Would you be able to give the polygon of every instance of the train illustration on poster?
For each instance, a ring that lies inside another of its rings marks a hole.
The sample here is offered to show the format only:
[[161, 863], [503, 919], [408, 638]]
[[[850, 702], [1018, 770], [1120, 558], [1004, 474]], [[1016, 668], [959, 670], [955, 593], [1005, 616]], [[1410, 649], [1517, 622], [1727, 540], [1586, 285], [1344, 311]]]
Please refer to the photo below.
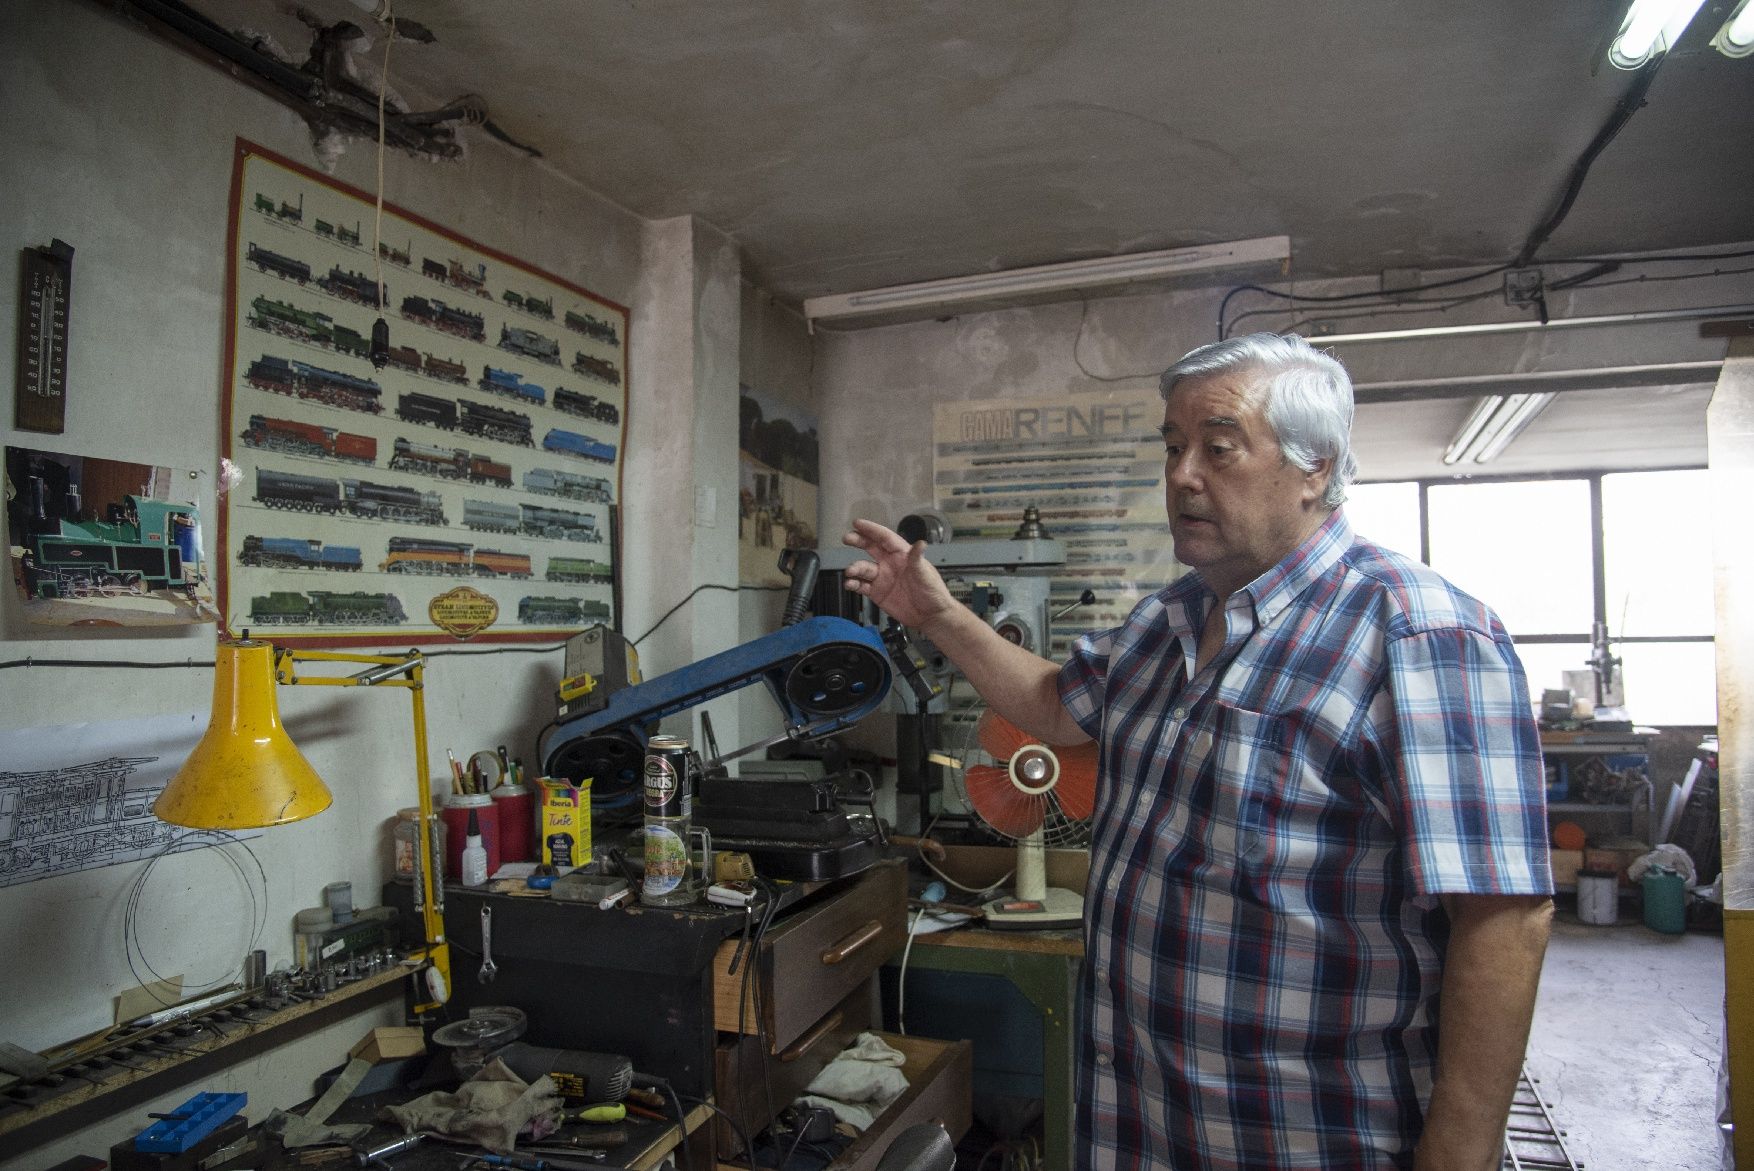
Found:
[[26, 620], [36, 624], [136, 626], [205, 623], [219, 617], [201, 531], [201, 511], [195, 497], [208, 481], [201, 473], [8, 446], [4, 454], [7, 539], [12, 575]]
[[[368, 197], [240, 140], [234, 181], [225, 455], [236, 467], [236, 483], [221, 496], [220, 607], [230, 630], [260, 624], [291, 645], [469, 637], [481, 640], [543, 638], [616, 616], [616, 513], [626, 422], [627, 310], [524, 262], [493, 252], [387, 202], [377, 236]], [[459, 589], [470, 591], [485, 625], [452, 621]]]

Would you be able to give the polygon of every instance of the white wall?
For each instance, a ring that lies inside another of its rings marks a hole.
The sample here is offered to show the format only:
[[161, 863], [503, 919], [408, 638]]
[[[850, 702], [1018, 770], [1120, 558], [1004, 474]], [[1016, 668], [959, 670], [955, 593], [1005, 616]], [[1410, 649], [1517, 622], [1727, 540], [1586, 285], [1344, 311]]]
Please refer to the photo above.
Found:
[[[91, 5], [35, 0], [0, 7], [0, 192], [8, 249], [64, 238], [77, 248], [67, 433], [49, 438], [6, 431], [6, 443], [210, 470], [217, 464], [227, 205], [234, 139], [241, 135], [307, 165], [317, 165], [306, 126], [290, 112]], [[633, 308], [623, 552], [626, 630], [641, 632], [700, 575], [735, 569], [735, 472], [738, 257], [730, 241], [688, 219], [652, 225], [475, 133], [466, 160], [441, 165], [390, 154], [385, 175], [388, 200]], [[318, 903], [324, 883], [351, 879], [359, 905], [377, 902], [388, 819], [414, 796], [407, 697], [302, 688], [280, 694], [287, 725], [337, 794], [331, 810], [251, 842], [268, 875], [265, 946], [272, 965], [290, 961], [293, 912]], [[132, 984], [122, 945], [122, 902], [140, 863], [72, 874], [0, 890], [0, 1038], [37, 1050], [108, 1024], [112, 996]], [[431, 745], [438, 751], [504, 743], [532, 762], [536, 732], [552, 713], [559, 654], [434, 659], [427, 673]], [[249, 899], [222, 860], [207, 851], [167, 858], [155, 872], [140, 917], [154, 966], [203, 981], [237, 961]], [[206, 710], [212, 680], [209, 670], [34, 669], [0, 671], [0, 729]], [[212, 629], [97, 633], [24, 626], [9, 591], [0, 613], [0, 658], [203, 660], [213, 656]], [[399, 1014], [389, 1007], [237, 1067], [198, 1088], [249, 1091], [253, 1118], [308, 1095], [312, 1076], [336, 1062], [364, 1026]], [[735, 603], [702, 595], [707, 604], [642, 647], [649, 671], [664, 670], [735, 642]], [[43, 1147], [9, 1166], [46, 1166], [77, 1150], [97, 1154], [143, 1125], [145, 1110], [169, 1108], [191, 1092], [183, 1087], [109, 1125]], [[337, 177], [367, 190], [374, 184], [373, 152], [356, 142], [338, 160]], [[722, 520], [698, 538], [691, 520], [696, 485], [717, 489]], [[0, 280], [0, 332], [15, 329], [17, 281]]]

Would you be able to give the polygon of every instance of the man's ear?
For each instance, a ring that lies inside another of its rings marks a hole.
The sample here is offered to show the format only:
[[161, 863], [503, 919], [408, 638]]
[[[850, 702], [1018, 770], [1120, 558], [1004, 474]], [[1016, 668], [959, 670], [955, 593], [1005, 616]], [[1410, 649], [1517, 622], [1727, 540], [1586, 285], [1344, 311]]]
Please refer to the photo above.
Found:
[[1320, 505], [1324, 499], [1332, 474], [1333, 460], [1324, 458], [1318, 460], [1315, 468], [1304, 473], [1301, 500], [1305, 505]]

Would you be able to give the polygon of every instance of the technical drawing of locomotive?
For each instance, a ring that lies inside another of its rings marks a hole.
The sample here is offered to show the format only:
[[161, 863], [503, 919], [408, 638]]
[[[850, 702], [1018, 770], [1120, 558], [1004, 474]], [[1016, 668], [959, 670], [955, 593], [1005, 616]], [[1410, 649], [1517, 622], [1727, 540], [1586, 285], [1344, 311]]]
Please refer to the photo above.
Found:
[[620, 386], [621, 378], [619, 369], [613, 362], [575, 351], [575, 358], [572, 364], [572, 369], [581, 375], [601, 381], [612, 386]]
[[369, 625], [400, 624], [407, 619], [400, 599], [394, 594], [357, 592], [345, 593], [312, 590], [305, 593], [276, 591], [264, 596], [252, 596], [249, 621], [254, 625]]
[[545, 570], [545, 579], [550, 581], [603, 584], [612, 581], [611, 566], [601, 562], [570, 557], [550, 557]]
[[280, 336], [363, 358], [368, 356], [370, 348], [369, 340], [348, 326], [338, 324], [326, 314], [300, 309], [290, 303], [259, 296], [251, 301], [252, 314], [246, 319], [249, 326]]
[[519, 530], [528, 535], [590, 543], [601, 543], [603, 538], [597, 528], [596, 519], [590, 515], [536, 505], [522, 504], [520, 508]]
[[462, 363], [438, 358], [429, 352], [424, 355], [412, 346], [392, 346], [387, 351], [387, 362], [391, 367], [411, 373], [422, 374], [437, 380], [467, 385], [467, 369]]
[[388, 542], [386, 559], [380, 565], [381, 571], [391, 573], [525, 579], [534, 576], [529, 555], [474, 548], [471, 544], [393, 536]]
[[452, 400], [410, 391], [399, 396], [396, 417], [402, 421], [433, 426], [443, 430], [455, 430], [457, 423], [456, 403]]
[[551, 320], [554, 316], [552, 299], [544, 300], [531, 295], [523, 295], [508, 289], [502, 293], [502, 300], [510, 307], [522, 310], [535, 316]]
[[468, 528], [484, 531], [514, 533], [520, 531], [521, 515], [517, 505], [475, 500], [465, 497], [463, 512], [463, 523]]
[[529, 415], [463, 399], [458, 399], [458, 428], [467, 434], [498, 440], [523, 446], [533, 446], [531, 421]]
[[395, 440], [389, 466], [394, 470], [432, 475], [447, 479], [466, 479], [473, 483], [492, 484], [508, 488], [512, 486], [510, 466], [462, 449], [417, 443], [400, 437]]
[[366, 519], [409, 522], [440, 526], [448, 524], [439, 494], [399, 486], [383, 485], [347, 478], [338, 480], [257, 468], [255, 500], [268, 508], [329, 514], [343, 513]]
[[586, 502], [607, 503], [611, 501], [611, 485], [607, 479], [559, 470], [537, 467], [523, 474], [522, 483], [524, 490], [535, 493], [557, 496]]
[[301, 286], [311, 279], [311, 270], [308, 263], [262, 248], [252, 241], [247, 246], [246, 260], [260, 270], [295, 282]]
[[485, 342], [485, 320], [483, 316], [450, 306], [438, 299], [415, 296], [406, 296], [402, 299], [400, 311], [404, 318], [435, 329], [479, 342]]
[[299, 194], [299, 201], [296, 207], [282, 199], [276, 208], [275, 202], [258, 191], [254, 197], [254, 205], [255, 210], [269, 216], [296, 224], [302, 222], [302, 209], [303, 193]]
[[378, 247], [381, 258], [395, 264], [405, 267], [411, 267], [411, 241], [407, 248], [399, 250], [388, 244], [380, 241]]
[[558, 342], [536, 331], [502, 324], [500, 338], [497, 344], [501, 349], [534, 358], [542, 362], [558, 366], [561, 361]]
[[606, 602], [547, 596], [525, 596], [518, 601], [518, 622], [528, 625], [582, 625], [592, 622], [606, 621], [610, 615], [610, 606]]
[[356, 572], [362, 568], [361, 550], [357, 547], [330, 545], [316, 539], [282, 538], [245, 535], [238, 560], [246, 566], [282, 569], [305, 569]]
[[[27, 590], [32, 597], [48, 599], [143, 594], [160, 589], [179, 589], [192, 598], [200, 582], [197, 508], [128, 494], [120, 505], [110, 505], [106, 520], [80, 520], [50, 517], [46, 483], [34, 475], [25, 481], [27, 531], [14, 534], [13, 541], [25, 549], [21, 564]], [[77, 515], [77, 497], [72, 510]]]
[[616, 457], [616, 447], [579, 434], [561, 429], [551, 429], [545, 436], [542, 446], [545, 450], [578, 458], [613, 464]]
[[247, 384], [262, 390], [320, 402], [337, 408], [375, 415], [381, 413], [381, 388], [377, 382], [297, 361], [289, 361], [274, 355], [264, 354], [247, 368], [245, 377]]
[[[332, 266], [327, 275], [317, 280], [318, 286], [334, 296], [373, 308], [379, 304], [375, 294], [376, 285], [372, 278], [362, 273], [342, 269], [338, 266]], [[383, 289], [383, 297], [386, 304], [389, 296], [387, 286]]]
[[271, 451], [371, 465], [375, 463], [377, 442], [374, 438], [308, 423], [251, 414], [247, 428], [240, 436], [248, 446]]
[[333, 239], [342, 244], [358, 248], [361, 244], [361, 236], [359, 220], [351, 230], [344, 225], [332, 225], [320, 218], [314, 221], [314, 231], [319, 235]]
[[580, 418], [618, 425], [621, 413], [614, 404], [600, 400], [593, 396], [558, 387], [554, 391], [553, 405], [556, 409]]
[[476, 385], [482, 390], [518, 401], [528, 405], [533, 404], [539, 406], [546, 405], [546, 390], [541, 386], [523, 381], [521, 376], [515, 372], [484, 365], [482, 376]]
[[619, 346], [618, 332], [613, 324], [601, 320], [592, 315], [568, 310], [564, 316], [564, 324], [569, 328], [595, 340], [614, 346]]
[[444, 263], [428, 258], [422, 258], [422, 273], [426, 276], [465, 291], [472, 292], [483, 297], [491, 297], [485, 287], [485, 264], [478, 263], [472, 268], [451, 257]]

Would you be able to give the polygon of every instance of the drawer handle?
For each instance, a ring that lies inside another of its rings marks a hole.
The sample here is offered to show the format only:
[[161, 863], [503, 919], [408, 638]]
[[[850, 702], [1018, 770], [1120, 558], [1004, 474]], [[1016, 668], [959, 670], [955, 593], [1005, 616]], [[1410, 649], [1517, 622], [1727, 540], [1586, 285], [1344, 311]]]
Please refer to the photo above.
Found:
[[871, 920], [838, 941], [821, 955], [821, 963], [825, 965], [833, 965], [841, 963], [862, 947], [878, 938], [883, 933], [883, 923], [879, 920]]
[[818, 1043], [840, 1026], [843, 1020], [843, 1013], [837, 1010], [833, 1012], [809, 1032], [779, 1054], [777, 1059], [782, 1063], [793, 1063], [805, 1055]]

